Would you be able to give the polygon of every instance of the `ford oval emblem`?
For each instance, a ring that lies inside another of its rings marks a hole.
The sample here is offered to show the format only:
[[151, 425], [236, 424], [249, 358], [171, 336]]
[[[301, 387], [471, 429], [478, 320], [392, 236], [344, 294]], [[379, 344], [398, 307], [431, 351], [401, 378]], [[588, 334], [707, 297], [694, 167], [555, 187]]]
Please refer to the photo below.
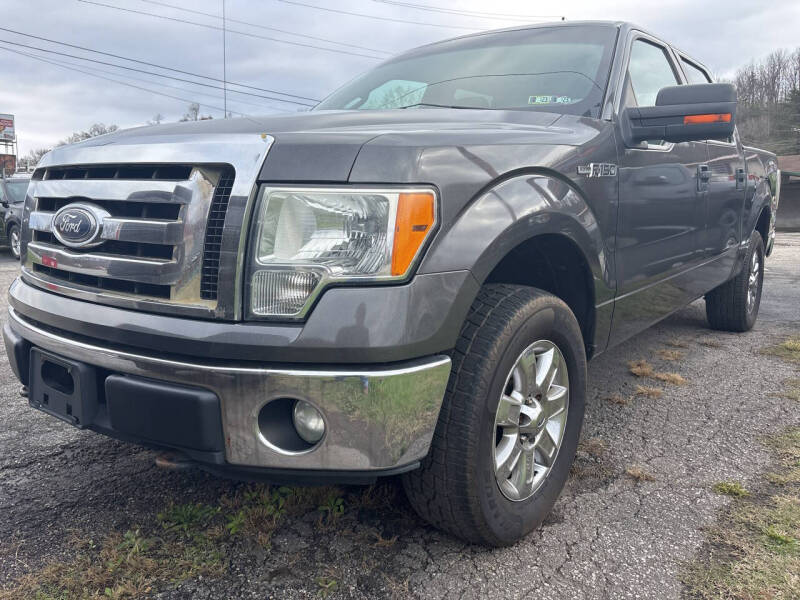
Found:
[[87, 203], [72, 203], [58, 210], [53, 217], [52, 226], [52, 232], [58, 241], [67, 246], [75, 248], [93, 246], [103, 242], [98, 240], [102, 230], [103, 220], [111, 214], [98, 206]]

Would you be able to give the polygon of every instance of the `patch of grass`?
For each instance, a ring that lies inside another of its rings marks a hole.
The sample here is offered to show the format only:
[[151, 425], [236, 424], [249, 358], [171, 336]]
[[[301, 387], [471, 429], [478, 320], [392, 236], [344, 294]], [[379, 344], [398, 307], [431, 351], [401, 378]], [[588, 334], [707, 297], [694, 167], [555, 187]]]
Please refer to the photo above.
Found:
[[339, 585], [337, 580], [331, 577], [321, 576], [316, 579], [316, 582], [319, 588], [319, 594], [321, 598], [326, 598], [337, 590]]
[[800, 379], [788, 379], [783, 382], [785, 387], [783, 392], [781, 395], [786, 398], [796, 401], [800, 402]]
[[612, 404], [621, 405], [626, 405], [630, 403], [630, 399], [619, 394], [614, 394], [604, 399]]
[[181, 530], [185, 535], [199, 527], [206, 525], [219, 511], [219, 507], [213, 507], [199, 503], [188, 503], [190, 504], [176, 505], [172, 504], [162, 512], [158, 514], [157, 518], [164, 528], [168, 530]]
[[635, 376], [641, 378], [652, 378], [675, 385], [684, 385], [688, 382], [684, 377], [676, 373], [672, 373], [656, 372], [650, 363], [643, 359], [628, 362], [629, 371]]
[[732, 481], [723, 481], [714, 484], [712, 487], [713, 491], [719, 494], [734, 497], [744, 497], [749, 495], [749, 491], [738, 482]]
[[773, 449], [779, 461], [779, 472], [769, 474], [764, 485], [748, 491], [727, 509], [716, 526], [709, 530], [709, 538], [700, 556], [685, 566], [682, 578], [690, 597], [706, 600], [726, 598], [779, 599], [800, 598], [800, 428], [794, 428], [770, 440], [768, 445]]
[[663, 392], [661, 389], [639, 385], [637, 385], [634, 392], [634, 396], [641, 396], [651, 398], [658, 398], [662, 396]]
[[594, 437], [579, 441], [578, 450], [597, 458], [602, 458], [607, 453], [608, 447], [606, 441], [599, 437]]
[[637, 377], [643, 378], [646, 377], [650, 377], [654, 374], [654, 369], [650, 363], [643, 359], [639, 359], [634, 361], [629, 361], [628, 366], [631, 373]]
[[684, 377], [679, 374], [675, 373], [663, 372], [657, 372], [652, 375], [653, 378], [674, 385], [686, 385], [688, 382]]
[[672, 362], [681, 360], [685, 357], [685, 353], [677, 350], [666, 349], [662, 349], [656, 351], [657, 356], [663, 360], [672, 361]]
[[176, 535], [148, 536], [139, 529], [131, 529], [122, 534], [116, 533], [107, 536], [100, 544], [86, 543], [69, 562], [53, 563], [21, 577], [9, 587], [0, 590], [0, 600], [11, 600], [80, 598], [93, 600], [103, 598], [128, 598], [149, 596], [157, 585], [177, 582], [199, 576], [220, 576], [226, 568], [225, 559], [217, 544], [205, 537], [198, 537], [187, 543], [185, 538]]
[[650, 482], [655, 481], [655, 477], [643, 468], [639, 466], [631, 466], [625, 469], [625, 474], [628, 476], [638, 482]]
[[800, 363], [800, 338], [795, 337], [793, 338], [789, 338], [778, 344], [766, 347], [761, 350], [762, 353], [778, 357], [789, 362]]

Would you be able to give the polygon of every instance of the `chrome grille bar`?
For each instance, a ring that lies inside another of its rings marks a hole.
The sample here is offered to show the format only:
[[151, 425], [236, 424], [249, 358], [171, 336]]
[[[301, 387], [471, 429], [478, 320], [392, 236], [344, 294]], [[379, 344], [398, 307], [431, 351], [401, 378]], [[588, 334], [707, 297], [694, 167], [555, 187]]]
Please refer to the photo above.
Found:
[[37, 197], [64, 198], [74, 197], [101, 200], [129, 201], [144, 202], [171, 202], [186, 203], [191, 200], [191, 195], [185, 186], [187, 182], [147, 180], [43, 180], [35, 182]]
[[[103, 219], [100, 239], [152, 244], [175, 245], [182, 241], [184, 225], [182, 221], [172, 221], [161, 219], [129, 219], [112, 217]], [[51, 232], [54, 212], [35, 211], [30, 214], [29, 226], [32, 230], [42, 232]]]
[[33, 263], [84, 275], [99, 277], [108, 277], [141, 283], [164, 285], [173, 285], [181, 279], [177, 261], [160, 259], [127, 257], [93, 253], [89, 254], [73, 252], [59, 247], [31, 241], [28, 245], [28, 251]]

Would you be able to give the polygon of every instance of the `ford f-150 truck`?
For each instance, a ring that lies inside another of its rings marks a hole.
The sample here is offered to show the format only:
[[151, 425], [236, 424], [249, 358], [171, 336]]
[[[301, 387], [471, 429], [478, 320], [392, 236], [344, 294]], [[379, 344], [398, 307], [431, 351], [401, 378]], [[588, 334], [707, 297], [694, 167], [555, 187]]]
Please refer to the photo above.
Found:
[[715, 84], [701, 62], [629, 23], [575, 22], [475, 34], [422, 47], [387, 61], [335, 92], [309, 113], [176, 124], [127, 130], [53, 150], [38, 165], [27, 194], [22, 231], [22, 272], [9, 290], [10, 308], [4, 335], [8, 356], [31, 405], [78, 427], [172, 452], [212, 471], [236, 477], [301, 482], [370, 482], [381, 476], [400, 475], [413, 507], [430, 522], [473, 543], [511, 544], [541, 523], [564, 486], [576, 449], [584, 415], [587, 361], [702, 296], [711, 328], [748, 331], [758, 315], [766, 255], [771, 253], [780, 179], [774, 154], [742, 146], [736, 128], [736, 92], [730, 84]]

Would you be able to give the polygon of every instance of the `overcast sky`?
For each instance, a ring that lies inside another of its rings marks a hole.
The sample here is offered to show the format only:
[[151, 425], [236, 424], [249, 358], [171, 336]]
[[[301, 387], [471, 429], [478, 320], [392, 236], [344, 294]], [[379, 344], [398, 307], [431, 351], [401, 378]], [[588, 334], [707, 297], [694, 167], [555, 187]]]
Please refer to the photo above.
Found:
[[[478, 30], [505, 27], [521, 23], [497, 15], [565, 17], [569, 20], [588, 19], [630, 20], [646, 27], [706, 63], [717, 74], [730, 75], [739, 66], [779, 48], [800, 46], [800, 1], [772, 0], [763, 3], [740, 0], [682, 0], [598, 2], [594, 0], [562, 0], [552, 3], [511, 0], [335, 0], [226, 0], [227, 34], [227, 80], [317, 99], [379, 62], [379, 59], [421, 44]], [[96, 122], [129, 127], [144, 124], [159, 112], [168, 122], [179, 119], [191, 99], [201, 104], [201, 113], [221, 117], [223, 102], [219, 83], [2, 31], [0, 45], [61, 63], [57, 65], [0, 49], [0, 113], [15, 113], [20, 154], [49, 145]], [[0, 0], [0, 27], [210, 77], [223, 78], [221, 18], [222, 0], [16, 0]], [[298, 109], [297, 105], [229, 92], [228, 109], [245, 115]], [[79, 60], [77, 55], [206, 83], [205, 87]], [[182, 99], [162, 96], [65, 68], [67, 63], [79, 69]], [[409, 4], [453, 11], [492, 14], [491, 19], [414, 9]], [[347, 54], [254, 37], [260, 36], [351, 52]], [[274, 31], [264, 27], [340, 42], [336, 44]], [[307, 6], [372, 15], [378, 19], [315, 9]], [[254, 94], [273, 95], [253, 88], [231, 87]], [[47, 54], [40, 49], [60, 51], [75, 57]], [[115, 10], [106, 6], [115, 6], [138, 12]], [[169, 19], [179, 19], [207, 25], [202, 26]]]

